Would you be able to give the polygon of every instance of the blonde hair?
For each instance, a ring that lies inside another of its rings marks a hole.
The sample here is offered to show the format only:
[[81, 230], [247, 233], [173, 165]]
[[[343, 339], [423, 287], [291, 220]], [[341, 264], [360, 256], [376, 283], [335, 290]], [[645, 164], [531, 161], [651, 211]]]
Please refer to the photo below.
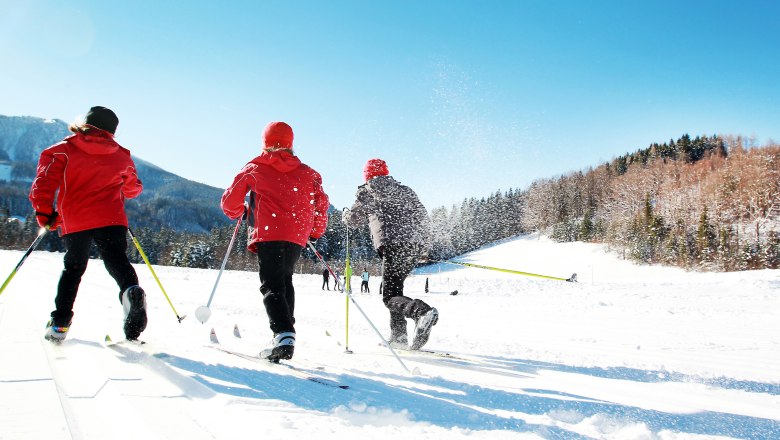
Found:
[[80, 116], [68, 126], [69, 131], [75, 134], [84, 134], [88, 133], [93, 130], [100, 130], [105, 132], [113, 136], [113, 134], [111, 133], [88, 124], [84, 121], [84, 117]]

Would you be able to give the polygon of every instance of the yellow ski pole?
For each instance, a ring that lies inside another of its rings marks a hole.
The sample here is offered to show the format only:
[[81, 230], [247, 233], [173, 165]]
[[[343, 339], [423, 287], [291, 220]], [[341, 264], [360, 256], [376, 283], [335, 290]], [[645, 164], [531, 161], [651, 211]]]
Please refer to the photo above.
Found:
[[131, 238], [133, 242], [139, 253], [149, 269], [173, 311], [174, 311], [179, 322], [180, 323], [187, 315], [179, 316], [174, 307], [172, 303], [155, 272], [152, 267], [147, 257], [133, 233], [131, 229], [128, 226], [128, 231]]
[[42, 226], [39, 231], [37, 237], [29, 247], [11, 273], [7, 278], [0, 288], [0, 296], [16, 274], [27, 258], [32, 252], [39, 244], [47, 233], [48, 229]]
[[346, 239], [347, 240], [346, 245], [345, 284], [345, 293], [346, 291], [345, 300], [346, 305], [345, 332], [345, 340], [346, 348], [345, 353], [349, 354], [353, 353], [349, 348], [349, 305], [351, 293], [351, 278], [352, 270], [350, 261], [349, 242], [349, 228], [347, 228]]
[[[383, 343], [394, 356], [399, 363], [400, 363], [407, 373], [412, 373], [388, 342], [360, 306], [348, 290], [344, 289], [348, 299], [354, 304]], [[315, 248], [310, 240], [309, 240], [307, 244], [326, 269], [333, 275], [333, 272], [323, 257]]]
[[549, 276], [515, 270], [498, 268], [489, 266], [448, 260], [444, 261], [440, 260], [433, 260], [429, 259], [428, 262], [435, 263], [443, 263], [484, 269], [514, 274], [536, 277], [555, 280], [571, 282], [577, 282], [577, 276], [575, 272], [571, 277], [567, 278]]

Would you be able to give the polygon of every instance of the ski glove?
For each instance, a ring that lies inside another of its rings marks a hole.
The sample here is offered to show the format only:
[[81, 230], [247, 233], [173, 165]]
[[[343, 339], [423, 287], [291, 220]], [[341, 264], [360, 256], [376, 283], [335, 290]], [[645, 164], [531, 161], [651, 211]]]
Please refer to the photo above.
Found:
[[384, 246], [380, 246], [376, 251], [379, 257], [382, 258], [383, 258], [384, 250]]
[[50, 230], [55, 230], [58, 226], [62, 224], [61, 219], [56, 211], [54, 211], [50, 214], [45, 213], [37, 211], [35, 212], [37, 224], [41, 227], [46, 228]]

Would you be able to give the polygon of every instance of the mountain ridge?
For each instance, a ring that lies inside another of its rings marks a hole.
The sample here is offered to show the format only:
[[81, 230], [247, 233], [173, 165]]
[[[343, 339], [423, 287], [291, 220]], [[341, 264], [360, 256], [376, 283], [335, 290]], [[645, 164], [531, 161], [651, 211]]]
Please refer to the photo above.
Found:
[[[140, 197], [127, 201], [127, 210], [133, 227], [167, 228], [179, 231], [202, 233], [230, 222], [222, 212], [219, 203], [223, 190], [176, 175], [153, 163], [133, 156], [139, 176], [144, 184], [144, 190]], [[27, 195], [41, 151], [69, 136], [68, 124], [58, 119], [49, 119], [32, 116], [12, 116], [0, 115], [0, 167], [6, 167], [9, 179], [0, 181], [0, 215], [28, 218], [33, 213]]]

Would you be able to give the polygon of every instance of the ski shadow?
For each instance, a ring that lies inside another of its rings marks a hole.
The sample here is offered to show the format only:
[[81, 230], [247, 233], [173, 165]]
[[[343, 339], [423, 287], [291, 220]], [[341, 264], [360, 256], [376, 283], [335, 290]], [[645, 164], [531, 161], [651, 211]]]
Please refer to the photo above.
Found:
[[[555, 408], [547, 407], [544, 411], [572, 411], [584, 415], [608, 414], [614, 418], [643, 423], [655, 433], [666, 430], [705, 435], [727, 435], [747, 439], [757, 439], [780, 438], [780, 422], [770, 419], [711, 411], [703, 411], [687, 414], [677, 414], [645, 409], [613, 402], [597, 402], [590, 398], [551, 390], [524, 388], [523, 392], [549, 396], [561, 395], [568, 398], [587, 399], [583, 401], [566, 403]], [[416, 360], [431, 363], [444, 362], [455, 367], [475, 371], [495, 370], [496, 374], [521, 378], [535, 376], [542, 371], [551, 371], [582, 376], [593, 378], [625, 382], [656, 384], [670, 384], [674, 383], [699, 384], [711, 387], [777, 396], [780, 392], [780, 384], [741, 380], [723, 377], [709, 378], [662, 370], [645, 370], [623, 367], [602, 368], [594, 367], [578, 367], [547, 362], [499, 357], [464, 355], [465, 356], [433, 359], [424, 357]], [[543, 399], [535, 402], [537, 404], [554, 403]]]
[[[451, 400], [458, 398], [461, 391], [456, 391], [451, 396], [446, 393], [435, 396], [420, 393], [413, 384], [420, 378], [411, 378], [411, 384], [395, 386], [379, 380], [347, 374], [329, 375], [315, 368], [296, 368], [299, 370], [331, 379], [349, 387], [345, 389], [327, 386], [299, 377], [285, 374], [284, 367], [272, 365], [252, 368], [221, 364], [210, 364], [165, 353], [155, 356], [174, 367], [193, 373], [196, 380], [216, 392], [231, 396], [252, 399], [273, 399], [283, 401], [307, 410], [327, 413], [341, 417], [348, 423], [360, 424], [376, 416], [372, 412], [390, 411], [401, 415], [411, 421], [428, 423], [445, 428], [461, 428], [479, 430], [506, 430], [522, 432], [534, 432], [555, 438], [578, 439], [588, 438], [567, 430], [552, 426], [529, 424], [519, 418], [503, 416], [487, 413], [477, 408], [470, 408], [462, 403]], [[411, 377], [390, 375], [383, 378], [409, 382]]]
[[476, 355], [471, 355], [461, 360], [455, 357], [447, 360], [466, 366], [470, 363], [469, 359], [473, 359], [473, 362], [511, 370], [543, 369], [561, 372], [583, 374], [594, 377], [645, 383], [666, 383], [671, 382], [694, 383], [726, 389], [744, 391], [752, 393], [763, 393], [780, 396], [780, 383], [770, 383], [729, 378], [723, 376], [710, 378], [664, 370], [646, 370], [624, 367], [577, 367], [545, 362]]
[[[194, 373], [197, 380], [218, 393], [251, 399], [277, 399], [305, 409], [324, 412], [344, 418], [347, 422], [356, 421], [376, 410], [395, 412], [413, 421], [427, 423], [447, 429], [504, 430], [535, 433], [544, 437], [573, 439], [588, 438], [560, 425], [576, 425], [588, 419], [600, 426], [607, 425], [630, 426], [643, 425], [654, 433], [670, 431], [709, 436], [724, 435], [747, 439], [780, 438], [780, 423], [774, 420], [710, 411], [682, 414], [647, 409], [549, 389], [511, 387], [502, 389], [484, 387], [456, 379], [457, 375], [427, 377], [376, 373], [371, 371], [347, 370], [337, 375], [311, 368], [297, 368], [302, 371], [326, 377], [348, 386], [346, 390], [322, 385], [302, 378], [284, 374], [284, 370], [274, 371], [278, 366], [248, 368], [222, 364], [207, 364], [200, 361], [165, 354], [162, 359], [174, 367]], [[518, 377], [538, 375], [541, 370], [567, 372], [604, 379], [650, 382], [651, 372], [624, 368], [612, 369], [577, 368], [566, 365], [515, 359], [492, 358]], [[549, 424], [528, 423], [526, 419], [538, 419], [538, 415], [550, 418]]]

